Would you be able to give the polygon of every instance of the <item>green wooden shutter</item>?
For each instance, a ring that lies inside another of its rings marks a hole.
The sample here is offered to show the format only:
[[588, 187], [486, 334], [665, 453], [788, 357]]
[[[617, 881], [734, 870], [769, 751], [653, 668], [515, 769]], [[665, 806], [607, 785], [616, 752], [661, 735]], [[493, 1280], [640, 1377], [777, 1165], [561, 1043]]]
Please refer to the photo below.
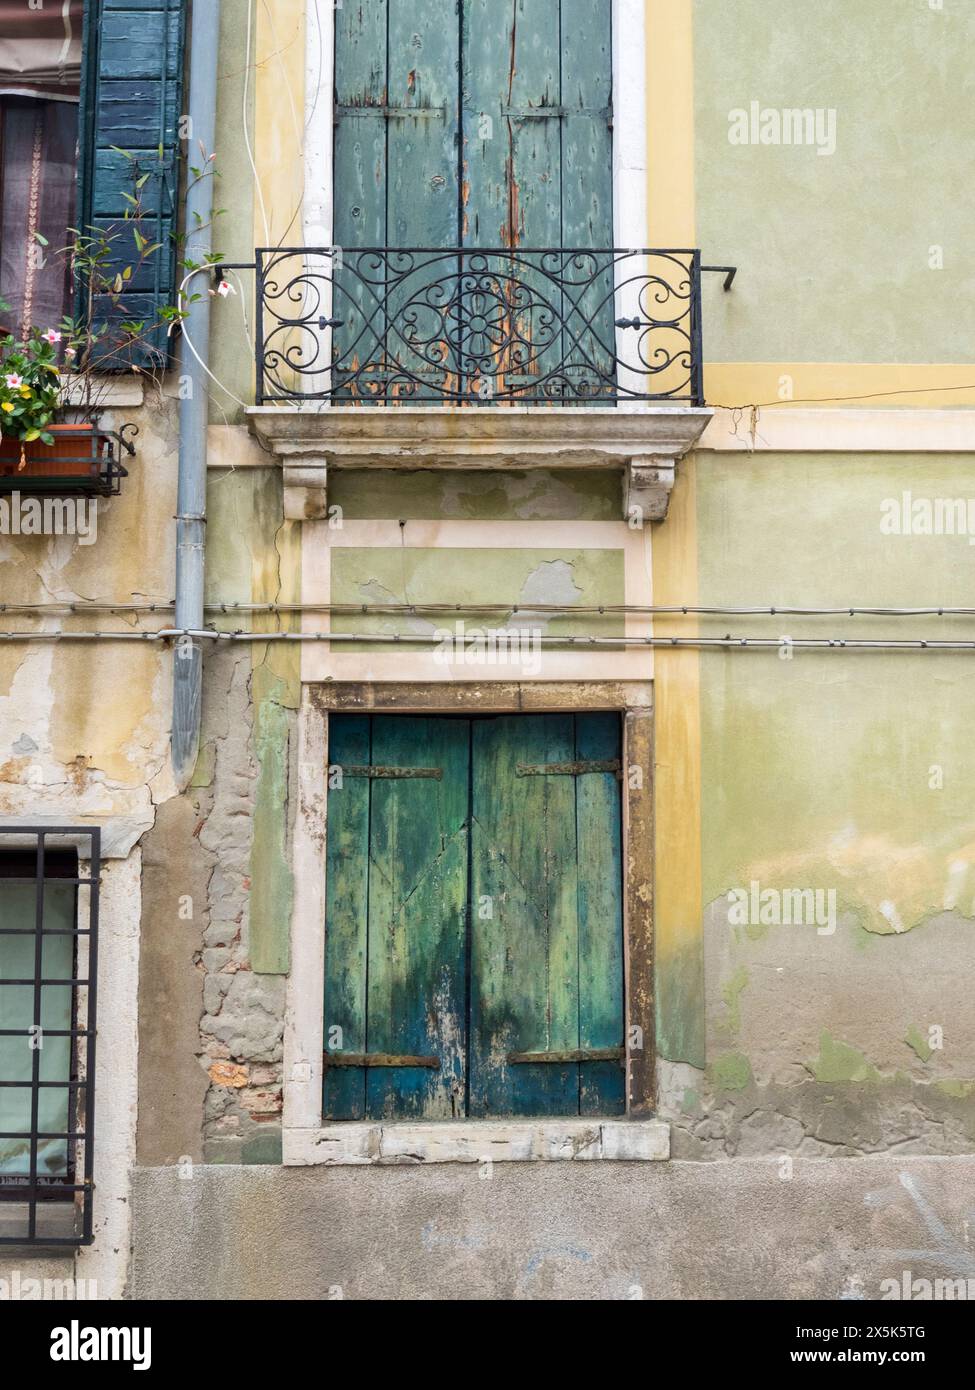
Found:
[[478, 717], [340, 716], [330, 717], [324, 1024], [326, 1053], [324, 1115], [332, 1119], [452, 1118], [512, 1115], [612, 1115], [624, 1112], [621, 795], [615, 770], [620, 756], [621, 722], [615, 714]]
[[[464, 1111], [465, 959], [470, 725], [465, 720], [356, 716], [330, 719], [326, 924], [325, 1051], [335, 1060], [325, 1067], [324, 1112], [327, 1119], [462, 1118]], [[371, 1065], [347, 1064], [365, 1054]]]
[[[558, 272], [546, 275], [535, 252], [563, 248], [609, 248], [613, 245], [611, 0], [414, 0], [408, 7], [385, 0], [357, 0], [336, 10], [336, 124], [334, 172], [335, 239], [369, 283], [365, 289], [354, 273], [336, 272], [336, 314], [345, 319], [334, 340], [336, 353], [359, 398], [395, 396], [398, 388], [384, 353], [437, 390], [451, 386], [451, 368], [439, 370], [438, 342], [427, 337], [437, 317], [427, 309], [449, 297], [452, 257], [417, 257], [413, 273], [384, 285], [357, 248], [513, 248], [510, 269], [495, 257], [484, 295], [464, 284], [459, 320], [466, 323], [501, 312], [516, 322], [516, 336], [538, 347], [535, 355], [511, 349], [501, 388], [530, 392], [534, 381], [568, 357], [570, 380], [609, 374], [615, 343], [612, 271], [603, 272], [584, 291], [595, 264], [584, 259], [571, 269], [564, 286]], [[422, 358], [403, 334], [412, 331], [424, 350]], [[445, 359], [457, 365], [453, 346], [444, 343]], [[468, 382], [457, 375], [454, 388], [466, 393]], [[465, 351], [492, 352], [475, 341]]]
[[[95, 322], [143, 321], [152, 331], [124, 356], [118, 353], [109, 365], [114, 368], [160, 365], [168, 357], [169, 344], [157, 311], [175, 300], [177, 283], [174, 235], [178, 194], [178, 125], [181, 112], [186, 0], [90, 0], [86, 8], [85, 53], [82, 92], [81, 178], [78, 217], [83, 228], [94, 227], [118, 233], [112, 245], [113, 264], [119, 271], [139, 260], [131, 225], [122, 220], [131, 207], [126, 195], [133, 196], [134, 168], [149, 176], [140, 192], [144, 212], [141, 233], [161, 245], [126, 286], [117, 309], [104, 299], [95, 305]], [[135, 157], [134, 165], [119, 149]]]
[[[614, 1115], [625, 1110], [624, 1075], [619, 1054], [623, 1044], [621, 797], [616, 775], [597, 766], [620, 760], [620, 716], [604, 714], [508, 716], [474, 722], [472, 762], [471, 898], [472, 908], [469, 1080], [471, 1118], [505, 1115]], [[566, 1053], [591, 1054], [582, 1060], [558, 1059]], [[598, 768], [578, 772], [571, 769], [594, 762]], [[617, 1053], [597, 1059], [591, 1053]]]

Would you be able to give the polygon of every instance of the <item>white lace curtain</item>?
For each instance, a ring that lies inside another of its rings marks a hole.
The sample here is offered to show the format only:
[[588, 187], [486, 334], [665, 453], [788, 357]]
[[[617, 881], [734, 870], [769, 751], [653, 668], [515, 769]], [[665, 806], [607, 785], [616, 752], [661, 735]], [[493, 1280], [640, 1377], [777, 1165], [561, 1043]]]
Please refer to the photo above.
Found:
[[33, 325], [43, 329], [56, 326], [70, 310], [70, 277], [67, 257], [62, 252], [69, 238], [68, 228], [75, 223], [78, 125], [83, 9], [82, 0], [47, 0], [40, 9], [31, 8], [22, 0], [0, 0], [0, 297], [12, 307], [0, 315], [0, 327], [21, 336]]

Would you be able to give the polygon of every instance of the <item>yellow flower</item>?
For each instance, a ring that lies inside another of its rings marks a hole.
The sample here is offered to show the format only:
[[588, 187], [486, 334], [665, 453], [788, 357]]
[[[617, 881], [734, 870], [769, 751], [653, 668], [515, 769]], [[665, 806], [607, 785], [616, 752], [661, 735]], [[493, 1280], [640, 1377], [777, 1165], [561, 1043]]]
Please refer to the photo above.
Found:
[[13, 411], [15, 407], [12, 403], [8, 402], [3, 402], [2, 408], [4, 411], [9, 413]]
[[31, 390], [26, 387], [22, 387], [20, 393], [23, 398], [28, 399], [31, 397]]

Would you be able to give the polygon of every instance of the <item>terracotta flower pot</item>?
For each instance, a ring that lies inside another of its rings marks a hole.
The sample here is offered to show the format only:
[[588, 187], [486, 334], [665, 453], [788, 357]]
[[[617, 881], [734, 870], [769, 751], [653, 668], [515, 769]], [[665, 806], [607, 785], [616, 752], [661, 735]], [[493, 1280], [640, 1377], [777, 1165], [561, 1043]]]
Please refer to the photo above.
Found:
[[55, 440], [49, 445], [37, 440], [26, 442], [7, 436], [0, 436], [0, 476], [26, 479], [60, 477], [86, 478], [98, 475], [100, 463], [100, 442], [94, 438], [94, 427], [91, 423], [74, 425], [55, 424], [48, 427]]

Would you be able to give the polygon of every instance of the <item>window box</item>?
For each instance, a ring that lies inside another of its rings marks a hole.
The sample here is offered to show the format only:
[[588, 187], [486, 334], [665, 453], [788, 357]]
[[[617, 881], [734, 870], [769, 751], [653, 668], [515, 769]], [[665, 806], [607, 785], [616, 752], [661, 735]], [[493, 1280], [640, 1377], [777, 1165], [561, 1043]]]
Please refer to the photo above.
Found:
[[12, 472], [29, 477], [46, 477], [95, 476], [97, 472], [99, 440], [93, 438], [94, 428], [91, 424], [77, 426], [63, 425], [50, 425], [50, 431], [54, 436], [54, 444], [47, 445], [38, 440], [25, 443], [16, 439], [0, 438], [0, 466], [5, 474]]
[[135, 425], [124, 425], [117, 431], [107, 430], [91, 423], [53, 425], [49, 427], [56, 441], [49, 446], [38, 440], [26, 443], [11, 437], [0, 438], [0, 493], [62, 491], [108, 495], [116, 494], [127, 471], [120, 461], [122, 453], [134, 454], [134, 447], [126, 435], [135, 430]]

